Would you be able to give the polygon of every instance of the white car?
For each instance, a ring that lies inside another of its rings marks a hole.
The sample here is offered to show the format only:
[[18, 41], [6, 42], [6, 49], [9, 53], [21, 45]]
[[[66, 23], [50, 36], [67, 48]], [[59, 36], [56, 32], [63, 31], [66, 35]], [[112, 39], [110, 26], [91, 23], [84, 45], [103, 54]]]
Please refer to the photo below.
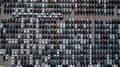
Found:
[[76, 67], [73, 65], [69, 65], [69, 67]]
[[15, 16], [16, 14], [17, 13], [12, 13], [12, 16]]
[[118, 14], [120, 14], [120, 9], [118, 9]]
[[36, 16], [39, 18], [40, 18], [43, 16], [41, 15]]
[[34, 67], [40, 67], [40, 65], [39, 64], [35, 64]]

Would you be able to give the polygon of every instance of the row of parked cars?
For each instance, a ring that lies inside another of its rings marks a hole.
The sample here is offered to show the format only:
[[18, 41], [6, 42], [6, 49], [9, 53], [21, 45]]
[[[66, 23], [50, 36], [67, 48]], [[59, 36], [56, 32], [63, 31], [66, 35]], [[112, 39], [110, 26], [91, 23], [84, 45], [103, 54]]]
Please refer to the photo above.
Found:
[[[70, 14], [74, 5], [75, 4], [67, 3], [62, 3], [54, 2], [57, 4], [55, 4], [51, 2], [50, 3], [45, 1], [40, 2], [40, 3], [37, 1], [33, 2], [28, 3], [27, 1], [27, 3], [23, 2], [24, 3], [18, 2], [20, 3], [5, 2], [4, 2], [3, 6], [4, 4], [4, 14], [12, 14], [12, 13], [17, 11], [18, 12], [22, 12], [20, 11], [25, 12], [28, 10], [25, 8], [31, 8], [29, 9], [33, 8], [35, 9], [30, 10], [29, 13], [33, 13], [31, 12], [37, 13], [41, 13], [41, 8], [43, 13], [44, 11], [46, 11], [44, 12], [49, 11], [53, 13], [59, 13], [60, 12], [62, 14]], [[62, 7], [62, 11], [61, 9]]]
[[120, 15], [120, 5], [118, 3], [117, 8], [117, 15]]
[[[82, 65], [91, 63], [87, 59], [89, 59], [89, 56], [86, 57], [86, 59], [85, 58], [83, 55], [89, 55], [89, 52], [91, 41], [92, 36], [91, 33], [80, 33], [82, 30], [86, 30], [85, 32], [91, 29], [91, 21], [88, 19], [76, 18], [78, 19], [70, 18], [66, 20], [65, 25], [63, 24], [65, 23], [60, 23], [57, 28], [64, 28], [67, 32], [67, 29], [69, 33], [66, 33], [66, 35], [63, 33], [57, 33], [62, 35], [56, 35], [56, 33], [51, 33], [55, 35], [51, 35], [50, 33], [51, 36], [43, 34], [39, 35], [43, 37], [36, 39], [36, 38], [34, 39], [34, 35], [32, 35], [33, 38], [28, 39], [28, 42], [25, 38], [25, 34], [23, 31], [20, 36], [22, 37], [19, 37], [19, 35], [17, 40], [11, 37], [11, 33], [5, 33], [4, 35], [3, 28], [5, 28], [6, 28], [7, 31], [10, 27], [11, 26], [8, 26], [3, 25], [3, 26], [4, 27], [0, 29], [1, 33], [1, 38], [0, 43], [1, 43], [0, 47], [1, 49], [0, 54], [3, 55], [3, 59], [6, 60], [4, 59], [8, 60], [9, 55], [13, 54], [12, 55], [12, 62], [13, 67], [17, 66], [15, 65], [22, 66], [28, 66], [25, 63], [27, 59], [33, 66], [36, 66], [37, 60], [38, 58], [41, 64], [42, 63], [47, 62], [49, 64], [64, 64], [64, 62], [62, 60], [65, 60], [65, 63], [74, 64], [76, 64], [79, 60], [81, 64]], [[118, 55], [120, 51], [118, 49], [120, 48], [119, 44], [119, 40], [120, 36], [119, 37], [119, 32], [114, 32], [108, 33], [105, 31], [119, 31], [119, 19], [108, 19], [107, 18], [106, 23], [104, 26], [104, 22], [100, 19], [96, 19], [98, 20], [95, 20], [95, 46], [91, 46], [93, 47], [93, 53], [92, 57], [93, 59], [92, 63], [95, 64], [97, 63], [96, 59], [100, 60], [100, 58], [96, 56], [98, 55], [100, 56], [102, 61], [105, 61], [100, 64], [104, 66], [105, 65], [103, 64], [108, 62], [103, 58], [107, 58], [106, 54], [113, 58], [115, 57], [110, 55], [117, 54], [116, 58], [120, 58], [119, 57], [119, 55]], [[29, 21], [28, 23], [32, 21], [35, 23], [38, 23], [42, 21], [42, 22], [52, 24], [52, 22], [50, 23], [46, 20], [40, 20], [24, 19], [26, 20], [20, 19], [15, 18], [17, 19], [12, 18], [14, 19], [4, 19], [3, 23], [4, 23], [7, 25], [8, 23], [12, 24], [12, 21], [20, 23], [27, 21]], [[72, 30], [72, 27], [77, 29], [78, 31], [75, 31], [77, 32], [76, 35], [72, 35], [76, 32], [69, 32], [68, 28]], [[112, 61], [109, 62], [112, 62], [113, 64], [117, 64], [119, 63], [118, 59], [116, 59], [116, 62]], [[79, 23], [82, 26], [80, 26], [81, 28], [79, 33], [79, 30]], [[14, 55], [14, 54], [17, 55], [16, 58], [19, 58], [15, 60]], [[32, 59], [29, 60], [29, 56], [29, 54], [31, 58], [34, 58], [34, 60]], [[42, 29], [41, 31], [45, 32], [47, 30]], [[14, 37], [19, 33], [12, 33], [15, 35]], [[16, 49], [18, 51], [12, 51], [12, 49]], [[24, 26], [21, 30], [25, 30]], [[52, 19], [48, 21], [54, 21]], [[73, 38], [76, 36], [77, 34], [77, 38]], [[10, 38], [10, 39], [7, 37], [5, 36], [9, 36]], [[43, 44], [41, 45], [35, 45], [37, 44]], [[82, 61], [82, 58], [84, 58], [84, 61]], [[53, 39], [51, 39], [47, 38], [49, 37]], [[31, 39], [33, 39], [34, 40], [29, 41]], [[18, 44], [14, 44], [16, 43], [16, 40]], [[23, 56], [24, 53], [26, 56]], [[49, 62], [49, 57], [50, 57], [50, 61]], [[67, 62], [66, 59], [69, 59]], [[54, 27], [57, 25], [53, 25]], [[17, 62], [21, 60], [21, 62]], [[58, 59], [62, 59], [60, 60], [62, 61], [58, 60]], [[23, 24], [26, 25], [27, 23]], [[35, 53], [34, 52], [33, 50], [35, 50]], [[30, 34], [29, 33], [25, 33], [28, 34]], [[47, 56], [47, 59], [45, 57]], [[66, 27], [68, 26], [69, 28]], [[36, 35], [35, 32], [34, 34]], [[66, 38], [68, 39], [63, 39]], [[40, 40], [41, 42], [38, 41]], [[22, 49], [24, 50], [19, 50]], [[46, 61], [47, 60], [48, 60], [48, 62]], [[56, 24], [55, 22], [54, 24]], [[44, 24], [43, 26], [45, 26]], [[88, 24], [88, 28], [87, 26]], [[53, 29], [55, 28], [51, 28]], [[54, 30], [50, 30], [52, 31]], [[31, 33], [33, 32], [29, 32]], [[5, 55], [6, 53], [6, 57]], [[27, 53], [28, 55], [26, 55]], [[33, 56], [35, 55], [35, 57]], [[66, 36], [68, 37], [65, 37]], [[8, 41], [10, 42], [7, 42]], [[29, 45], [30, 44], [32, 45]], [[113, 50], [114, 49], [116, 50]], [[97, 52], [94, 52], [95, 51]], [[20, 57], [21, 56], [23, 57]], [[60, 57], [57, 57], [58, 56]], [[22, 59], [23, 58], [25, 59]], [[38, 65], [39, 67], [39, 64]]]
[[[103, 0], [99, 0], [99, 1], [95, 0], [93, 2], [89, 3], [89, 2], [80, 2], [80, 3], [75, 3], [75, 10], [74, 10], [75, 15], [114, 15], [114, 9], [116, 5], [115, 3], [111, 3], [111, 1], [110, 2], [106, 2], [106, 0], [104, 0], [104, 1]], [[101, 1], [103, 1], [102, 3]], [[99, 2], [100, 1], [100, 2]]]
[[[91, 31], [91, 21], [88, 19], [78, 19], [70, 18], [64, 22], [62, 23], [58, 23], [57, 24], [56, 19], [43, 19], [33, 18], [35, 19], [29, 18], [20, 18], [22, 19], [16, 18], [12, 18], [8, 19], [3, 19], [2, 24], [3, 24], [0, 30], [1, 32], [2, 30], [1, 34], [0, 43], [1, 43], [0, 48], [1, 49], [0, 53], [3, 57], [4, 61], [10, 60], [8, 58], [10, 55], [12, 59], [12, 67], [28, 67], [28, 66], [32, 67], [34, 66], [39, 67], [41, 63], [46, 63], [51, 67], [75, 67], [75, 63], [76, 65], [77, 61], [81, 61], [79, 62], [84, 65], [89, 63], [89, 61], [88, 61], [89, 57], [88, 55], [87, 57], [88, 59], [86, 59], [83, 55], [85, 55], [89, 53], [90, 52], [86, 50], [88, 49], [89, 49], [89, 44], [91, 44], [91, 40], [92, 36], [91, 33], [87, 33], [85, 34], [80, 32], [83, 32], [79, 30], [79, 32], [75, 35], [79, 34], [77, 39], [75, 36], [74, 29], [75, 27], [77, 31], [78, 30], [80, 26], [82, 30], [83, 29], [84, 32]], [[24, 26], [31, 25], [32, 25], [31, 28], [36, 25], [37, 27], [36, 23], [37, 24], [42, 27], [38, 29], [41, 31], [35, 32], [32, 31], [36, 31], [37, 28], [35, 27], [32, 29], [28, 28], [29, 32], [26, 33], [27, 27]], [[43, 34], [39, 32], [51, 32], [55, 30], [56, 32], [54, 33], [45, 33]], [[62, 32], [57, 32], [57, 29], [58, 30], [62, 30]], [[16, 33], [19, 31], [19, 30], [24, 32], [22, 32]], [[2, 31], [6, 28], [5, 32]], [[31, 29], [32, 32], [30, 32]], [[66, 32], [66, 34], [63, 33]], [[50, 30], [45, 30], [48, 29]], [[17, 27], [18, 25], [18, 29]], [[72, 28], [73, 26], [73, 30]], [[17, 32], [15, 32], [16, 30]], [[4, 50], [5, 48], [5, 52]], [[84, 48], [85, 50], [83, 50]], [[83, 59], [84, 57], [84, 61]], [[82, 25], [79, 25], [80, 24]], [[22, 26], [19, 26], [20, 25]], [[47, 26], [49, 27], [46, 27]], [[43, 27], [45, 28], [42, 28]], [[32, 33], [32, 36], [31, 34]]]
[[[93, 48], [94, 51], [91, 53], [93, 53], [93, 57], [92, 58], [94, 62], [92, 63], [95, 64], [98, 62], [100, 62], [101, 65], [104, 64], [110, 63], [108, 64], [112, 65], [118, 65], [119, 67], [119, 62], [120, 62], [118, 58], [120, 58], [119, 53], [120, 53], [119, 38], [120, 40], [119, 35], [119, 30], [120, 30], [119, 26], [120, 22], [119, 22], [120, 20], [118, 19], [107, 19], [105, 22], [100, 19], [99, 19], [94, 22], [96, 22], [95, 25], [95, 46]], [[95, 60], [98, 59], [98, 61]]]
[[59, 20], [63, 19], [63, 17], [61, 13], [12, 13], [12, 16], [16, 18], [24, 17], [28, 17], [32, 18], [32, 17], [36, 18], [40, 18], [45, 19], [43, 18], [48, 19], [61, 19]]
[[75, 9], [74, 12], [75, 15], [98, 15], [103, 16], [101, 15], [105, 16], [114, 15], [114, 9], [89, 9], [85, 8], [83, 9]]
[[[43, 1], [39, 3], [40, 2], [36, 0], [35, 2], [30, 2], [30, 4], [28, 0], [28, 3], [23, 3], [25, 2], [21, 3], [22, 2], [16, 3], [17, 1], [15, 3], [7, 2], [4, 3], [4, 14], [12, 14], [12, 13], [17, 11], [20, 12], [21, 12], [21, 10], [24, 12], [28, 11], [27, 10], [26, 8], [35, 8], [30, 11], [29, 10], [29, 14], [32, 14], [32, 12], [36, 13], [40, 13], [44, 11], [42, 10], [47, 11], [49, 10], [50, 12], [59, 13], [60, 13], [64, 15], [70, 15], [72, 10], [74, 10], [74, 14], [77, 15], [103, 15], [107, 16], [106, 15], [108, 16], [113, 15], [115, 14], [114, 9], [116, 5], [119, 7], [119, 3], [116, 3], [120, 1], [118, 1], [104, 0], [106, 1], [101, 0], [97, 1], [98, 0], [88, 1], [85, 0], [81, 1], [71, 0], [70, 2], [66, 2], [69, 0], [65, 0], [65, 2], [63, 1], [59, 3], [59, 1], [54, 2], [44, 1]], [[119, 11], [118, 9], [118, 13], [119, 15]], [[20, 9], [21, 7], [22, 9]], [[16, 9], [13, 9], [14, 8]]]

